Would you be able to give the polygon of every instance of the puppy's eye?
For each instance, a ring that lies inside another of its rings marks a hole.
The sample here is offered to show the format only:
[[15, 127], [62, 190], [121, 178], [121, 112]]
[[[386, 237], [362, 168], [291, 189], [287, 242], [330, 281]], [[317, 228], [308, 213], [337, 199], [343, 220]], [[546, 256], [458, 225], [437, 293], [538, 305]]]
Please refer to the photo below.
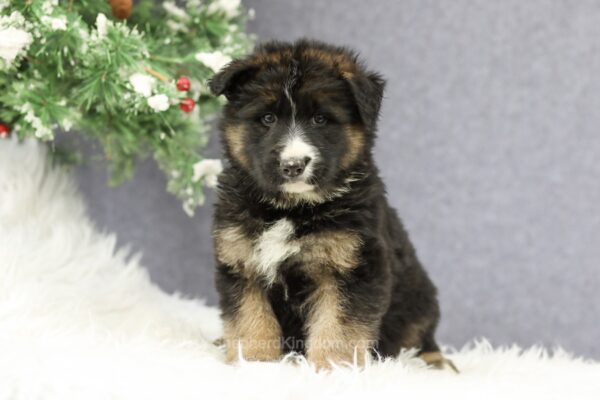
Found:
[[315, 114], [313, 117], [313, 121], [312, 119], [313, 124], [318, 125], [323, 125], [327, 123], [327, 118], [322, 114]]
[[261, 117], [261, 121], [265, 126], [269, 126], [273, 125], [277, 121], [277, 117], [272, 113], [266, 113]]

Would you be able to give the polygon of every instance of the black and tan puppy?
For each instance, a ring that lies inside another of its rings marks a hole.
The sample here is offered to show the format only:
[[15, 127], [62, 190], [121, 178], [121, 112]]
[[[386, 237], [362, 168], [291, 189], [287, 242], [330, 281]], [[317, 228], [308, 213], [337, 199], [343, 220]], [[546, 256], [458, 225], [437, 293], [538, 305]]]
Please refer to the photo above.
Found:
[[214, 237], [217, 260], [217, 285], [220, 295], [228, 359], [274, 360], [291, 351], [302, 353], [319, 367], [328, 367], [330, 362], [364, 362], [364, 356], [373, 350], [383, 356], [396, 356], [402, 348], [418, 348], [427, 362], [444, 362], [434, 338], [439, 312], [435, 288], [422, 267], [395, 211], [388, 205], [383, 184], [373, 161], [372, 151], [384, 84], [380, 76], [365, 69], [351, 50], [304, 40], [293, 44], [274, 42], [260, 46], [247, 58], [234, 61], [212, 79], [210, 87], [214, 95], [224, 94], [228, 100], [221, 125], [222, 142], [230, 165], [220, 177], [214, 224]]

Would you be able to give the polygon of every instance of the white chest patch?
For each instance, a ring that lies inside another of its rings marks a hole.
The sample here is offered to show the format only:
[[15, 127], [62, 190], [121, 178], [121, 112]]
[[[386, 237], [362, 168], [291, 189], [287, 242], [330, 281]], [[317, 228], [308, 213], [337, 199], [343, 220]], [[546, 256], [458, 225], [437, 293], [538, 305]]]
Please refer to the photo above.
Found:
[[294, 232], [294, 225], [287, 219], [285, 218], [278, 221], [263, 232], [256, 242], [252, 255], [252, 263], [260, 274], [264, 276], [269, 284], [273, 283], [276, 278], [279, 265], [289, 257], [294, 254], [300, 252], [300, 246], [292, 240]]

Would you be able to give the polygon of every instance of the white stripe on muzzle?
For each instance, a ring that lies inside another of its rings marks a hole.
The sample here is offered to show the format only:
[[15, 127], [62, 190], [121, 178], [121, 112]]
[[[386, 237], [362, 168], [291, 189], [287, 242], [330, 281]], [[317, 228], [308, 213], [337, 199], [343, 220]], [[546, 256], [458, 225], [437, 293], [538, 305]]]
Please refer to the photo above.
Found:
[[293, 159], [309, 160], [309, 161], [303, 173], [297, 177], [295, 181], [282, 184], [282, 190], [289, 193], [301, 193], [310, 191], [314, 189], [313, 185], [307, 183], [306, 181], [312, 177], [314, 165], [318, 161], [319, 155], [317, 148], [310, 143], [305, 136], [303, 131], [296, 121], [296, 105], [292, 98], [290, 91], [291, 82], [284, 86], [284, 93], [290, 103], [292, 114], [289, 129], [289, 134], [283, 146], [283, 150], [280, 154], [280, 162]]
[[[297, 132], [298, 131], [291, 133], [287, 140], [281, 153], [280, 152], [280, 157], [281, 161], [295, 158], [299, 159], [303, 159], [307, 157], [314, 161], [318, 157], [318, 153], [316, 148], [307, 141], [302, 133]], [[309, 163], [309, 167], [312, 162]]]

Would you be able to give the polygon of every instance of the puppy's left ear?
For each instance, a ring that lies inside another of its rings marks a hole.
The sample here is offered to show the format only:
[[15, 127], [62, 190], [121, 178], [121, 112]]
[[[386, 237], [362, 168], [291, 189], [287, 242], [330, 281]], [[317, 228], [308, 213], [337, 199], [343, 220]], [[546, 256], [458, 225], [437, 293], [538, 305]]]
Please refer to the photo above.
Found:
[[258, 67], [250, 65], [244, 60], [234, 60], [211, 78], [208, 85], [212, 93], [216, 96], [223, 94], [230, 101], [234, 99], [238, 91], [243, 84], [250, 80], [257, 68]]
[[361, 118], [364, 124], [369, 130], [374, 131], [376, 127], [384, 91], [385, 85], [385, 80], [379, 74], [370, 72], [359, 72], [348, 78], [348, 81], [356, 103]]

